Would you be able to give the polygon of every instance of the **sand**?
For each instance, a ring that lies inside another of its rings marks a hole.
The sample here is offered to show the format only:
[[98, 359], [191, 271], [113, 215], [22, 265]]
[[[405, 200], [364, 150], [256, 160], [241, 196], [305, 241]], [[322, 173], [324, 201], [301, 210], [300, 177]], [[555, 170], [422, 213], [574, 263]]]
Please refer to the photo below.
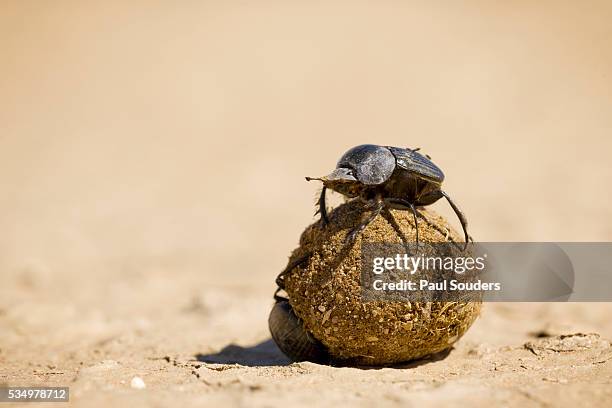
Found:
[[[482, 241], [612, 241], [611, 91], [611, 2], [471, 2], [467, 4], [420, 2], [263, 2], [256, 5], [236, 2], [36, 2], [6, 0], [0, 6], [0, 334], [0, 384], [69, 386], [73, 406], [336, 406], [349, 403], [355, 406], [492, 406], [610, 406], [612, 304], [484, 304], [481, 316], [448, 355], [398, 368], [367, 370], [290, 362], [272, 345], [266, 324], [277, 277], [304, 228], [312, 222], [317, 187], [303, 178], [327, 174], [347, 148], [365, 142], [423, 148], [446, 173], [445, 188], [467, 214], [471, 235]], [[441, 202], [433, 207], [458, 229], [452, 210]], [[141, 377], [146, 388], [131, 388], [133, 377]]]

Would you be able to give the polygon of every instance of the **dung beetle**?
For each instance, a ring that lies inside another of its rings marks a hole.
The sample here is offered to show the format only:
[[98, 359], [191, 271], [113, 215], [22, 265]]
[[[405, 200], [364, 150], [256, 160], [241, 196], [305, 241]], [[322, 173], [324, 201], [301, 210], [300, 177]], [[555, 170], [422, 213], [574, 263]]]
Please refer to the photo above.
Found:
[[306, 177], [306, 181], [317, 180], [324, 182], [318, 204], [323, 225], [329, 223], [326, 207], [326, 190], [330, 189], [350, 198], [359, 197], [367, 203], [368, 214], [364, 213], [361, 223], [347, 235], [347, 241], [353, 241], [357, 235], [367, 227], [384, 208], [411, 210], [414, 217], [417, 245], [419, 241], [416, 207], [427, 206], [445, 197], [459, 219], [465, 236], [465, 249], [468, 243], [467, 220], [464, 214], [448, 195], [440, 188], [444, 178], [443, 172], [431, 161], [429, 156], [420, 154], [417, 149], [403, 148], [365, 144], [351, 148], [340, 159], [335, 170], [328, 175], [318, 178]]
[[[347, 242], [351, 242], [361, 232], [386, 208], [405, 210], [411, 210], [414, 218], [417, 245], [419, 241], [417, 207], [427, 206], [445, 197], [461, 222], [465, 238], [465, 250], [468, 244], [467, 219], [460, 209], [440, 187], [444, 179], [444, 174], [431, 160], [429, 156], [420, 154], [417, 149], [403, 148], [367, 144], [354, 147], [346, 152], [340, 159], [335, 170], [331, 174], [318, 178], [306, 177], [306, 180], [319, 180], [324, 183], [318, 203], [321, 222], [325, 227], [329, 222], [326, 206], [326, 190], [330, 189], [350, 198], [360, 198], [366, 202], [366, 209], [360, 223], [347, 236]], [[312, 253], [307, 253], [292, 261], [276, 278], [277, 287], [274, 296], [276, 302], [269, 318], [269, 327], [274, 340], [282, 351], [296, 361], [306, 360], [321, 363], [332, 361], [324, 345], [307, 331], [301, 319], [296, 316], [287, 297], [278, 294], [285, 288], [285, 275], [290, 271], [308, 261]]]

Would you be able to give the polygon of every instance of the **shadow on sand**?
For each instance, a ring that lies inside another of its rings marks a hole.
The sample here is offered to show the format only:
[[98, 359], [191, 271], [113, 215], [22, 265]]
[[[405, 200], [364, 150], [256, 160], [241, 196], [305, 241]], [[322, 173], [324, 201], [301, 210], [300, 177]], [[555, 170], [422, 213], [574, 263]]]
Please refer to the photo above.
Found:
[[212, 354], [198, 354], [194, 357], [199, 361], [207, 363], [228, 364], [236, 364], [255, 367], [258, 366], [281, 366], [291, 364], [291, 360], [284, 355], [278, 348], [271, 338], [256, 345], [249, 347], [244, 347], [233, 344], [227, 345], [219, 352]]
[[[284, 366], [293, 363], [278, 348], [271, 338], [249, 347], [244, 347], [233, 344], [227, 345], [220, 352], [209, 354], [196, 354], [195, 359], [200, 362], [220, 364], [236, 364], [253, 367], [270, 366]], [[419, 366], [443, 360], [449, 355], [451, 349], [415, 361], [387, 366], [387, 368], [408, 369], [415, 368]], [[378, 369], [386, 367], [359, 366], [355, 368], [370, 369]], [[348, 364], [337, 363], [333, 365], [337, 367], [351, 366]]]

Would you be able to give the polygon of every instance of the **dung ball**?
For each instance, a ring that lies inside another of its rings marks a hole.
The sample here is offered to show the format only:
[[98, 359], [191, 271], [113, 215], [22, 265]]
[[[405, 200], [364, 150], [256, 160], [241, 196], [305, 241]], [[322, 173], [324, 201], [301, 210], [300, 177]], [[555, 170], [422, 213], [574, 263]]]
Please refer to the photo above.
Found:
[[[362, 298], [361, 273], [361, 242], [405, 243], [416, 239], [416, 231], [412, 212], [399, 210], [385, 210], [372, 221], [356, 238], [352, 244], [347, 245], [344, 239], [359, 224], [366, 209], [360, 200], [354, 200], [341, 205], [332, 211], [329, 224], [323, 228], [321, 220], [309, 226], [301, 235], [299, 247], [294, 250], [289, 260], [289, 265], [298, 263], [283, 278], [290, 305], [301, 326], [302, 335], [322, 344], [332, 360], [352, 365], [387, 365], [410, 361], [447, 350], [464, 334], [479, 315], [482, 304], [478, 301], [397, 301], [383, 300], [367, 301]], [[425, 243], [460, 242], [459, 236], [444, 219], [430, 210], [419, 209], [419, 241]], [[460, 252], [463, 244], [453, 246]], [[300, 259], [307, 259], [299, 264]]]

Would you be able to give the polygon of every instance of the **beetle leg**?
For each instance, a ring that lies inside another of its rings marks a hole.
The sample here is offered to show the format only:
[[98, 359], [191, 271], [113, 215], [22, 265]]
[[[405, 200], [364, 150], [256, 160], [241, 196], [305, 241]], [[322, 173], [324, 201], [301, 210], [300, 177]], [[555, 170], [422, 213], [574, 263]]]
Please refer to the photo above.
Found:
[[414, 221], [415, 225], [416, 243], [417, 249], [418, 251], [419, 245], [419, 234], [417, 218], [417, 213], [415, 207], [412, 203], [410, 203], [410, 207], [413, 214]]
[[346, 243], [350, 243], [354, 241], [358, 234], [362, 232], [380, 213], [384, 207], [384, 200], [377, 199], [372, 203], [367, 206], [372, 207], [370, 213], [365, 217], [363, 217], [362, 222], [349, 233], [346, 237]]
[[284, 301], [288, 301], [288, 298], [287, 298], [283, 296], [279, 295], [279, 292], [283, 290], [279, 287], [278, 287], [275, 292], [273, 296], [275, 301], [277, 302]]
[[468, 222], [466, 217], [464, 213], [460, 209], [453, 201], [448, 194], [441, 190], [440, 192], [446, 199], [454, 211], [458, 218], [461, 223], [465, 238], [464, 252], [467, 248], [468, 244], [470, 238], [468, 234], [467, 229]]
[[417, 212], [415, 207], [414, 204], [409, 201], [404, 199], [391, 198], [386, 200], [388, 201], [388, 202], [401, 205], [411, 210], [414, 218], [415, 228], [415, 233], [416, 243], [417, 249], [419, 246], [419, 240], [418, 221]]
[[286, 267], [277, 277], [275, 281], [278, 287], [274, 294], [274, 299], [278, 301], [281, 300], [287, 300], [277, 294], [281, 291], [285, 289], [285, 275], [297, 267], [308, 261], [312, 253], [307, 253], [293, 261], [289, 263]]
[[329, 222], [326, 205], [326, 186], [323, 186], [321, 192], [319, 199], [317, 203], [319, 207], [316, 213], [315, 212], [315, 216], [317, 213], [321, 215], [321, 219], [323, 226], [325, 226], [330, 223]]

